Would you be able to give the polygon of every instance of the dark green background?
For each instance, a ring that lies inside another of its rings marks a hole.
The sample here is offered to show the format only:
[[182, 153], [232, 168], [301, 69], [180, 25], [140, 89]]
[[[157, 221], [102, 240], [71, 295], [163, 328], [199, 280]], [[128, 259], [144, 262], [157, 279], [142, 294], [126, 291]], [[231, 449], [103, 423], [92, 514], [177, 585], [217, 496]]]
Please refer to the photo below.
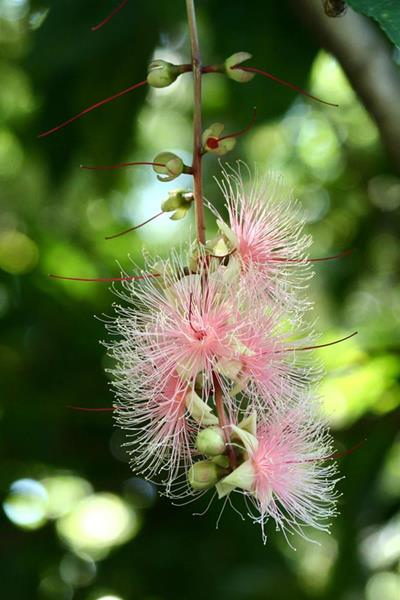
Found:
[[[110, 413], [73, 412], [68, 406], [110, 407], [112, 399], [104, 372], [103, 326], [92, 314], [109, 313], [113, 298], [106, 284], [58, 283], [47, 278], [49, 271], [67, 275], [110, 276], [120, 273], [116, 260], [129, 269], [128, 254], [140, 262], [142, 249], [164, 252], [174, 240], [159, 234], [134, 234], [109, 243], [103, 236], [137, 222], [135, 207], [149, 172], [90, 173], [79, 171], [79, 164], [106, 164], [132, 160], [151, 160], [158, 151], [172, 149], [190, 152], [191, 91], [183, 85], [176, 91], [180, 99], [142, 89], [102, 108], [51, 137], [39, 141], [36, 135], [97, 101], [143, 78], [155, 48], [172, 48], [189, 61], [183, 1], [131, 2], [105, 29], [92, 33], [89, 28], [110, 12], [111, 2], [62, 0], [53, 3], [0, 1], [0, 365], [1, 373], [0, 416], [2, 455], [0, 479], [2, 502], [11, 503], [10, 485], [23, 478], [38, 480], [67, 473], [86, 478], [97, 492], [110, 492], [122, 497], [142, 517], [138, 534], [97, 562], [97, 573], [87, 585], [74, 587], [59, 565], [72, 550], [59, 539], [53, 519], [32, 530], [18, 526], [0, 512], [0, 590], [3, 598], [27, 600], [36, 598], [94, 600], [109, 592], [125, 600], [170, 600], [216, 598], [223, 600], [306, 599], [394, 599], [399, 581], [399, 516], [400, 479], [399, 404], [400, 263], [399, 232], [400, 181], [387, 161], [378, 132], [349, 87], [318, 47], [286, 2], [197, 2], [204, 62], [216, 62], [239, 50], [252, 51], [254, 64], [341, 104], [337, 111], [311, 103], [261, 77], [244, 86], [211, 76], [205, 87], [204, 124], [223, 120], [227, 131], [239, 130], [249, 122], [254, 104], [258, 110], [257, 127], [239, 142], [232, 157], [281, 171], [292, 185], [307, 215], [308, 228], [315, 238], [312, 256], [325, 256], [353, 247], [352, 256], [319, 265], [311, 291], [322, 339], [331, 340], [357, 329], [361, 333], [351, 342], [320, 352], [328, 371], [322, 390], [338, 449], [344, 450], [366, 438], [363, 448], [341, 460], [340, 512], [330, 536], [318, 536], [320, 547], [295, 539], [296, 553], [270, 525], [268, 543], [264, 548], [258, 528], [226, 509], [217, 532], [215, 524], [220, 508], [216, 502], [204, 517], [191, 516], [207, 504], [174, 507], [164, 497], [151, 502], [138, 492], [123, 453], [119, 451]], [[222, 200], [212, 176], [219, 171], [216, 160], [205, 158], [206, 196], [222, 208]], [[156, 213], [156, 205], [141, 206], [141, 217]], [[189, 222], [184, 222], [179, 234], [187, 238]], [[157, 115], [155, 131], [150, 122], [153, 110]], [[85, 572], [90, 560], [78, 565]], [[338, 407], [340, 417], [330, 415]]]

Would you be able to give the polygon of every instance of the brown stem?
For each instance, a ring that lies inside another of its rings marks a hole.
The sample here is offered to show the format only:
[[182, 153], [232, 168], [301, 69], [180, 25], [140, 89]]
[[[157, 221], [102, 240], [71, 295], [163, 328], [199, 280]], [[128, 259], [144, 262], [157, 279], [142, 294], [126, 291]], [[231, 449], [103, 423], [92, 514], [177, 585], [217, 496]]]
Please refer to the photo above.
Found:
[[215, 373], [213, 373], [213, 382], [215, 398], [215, 403], [217, 415], [218, 417], [219, 425], [224, 432], [226, 442], [229, 461], [231, 469], [233, 470], [236, 468], [237, 464], [235, 452], [233, 447], [230, 443], [229, 426], [229, 422], [226, 415], [223, 400], [222, 389]]
[[194, 191], [196, 220], [197, 238], [201, 244], [205, 244], [205, 229], [204, 210], [202, 188], [202, 125], [201, 104], [202, 82], [202, 70], [200, 50], [198, 35], [194, 0], [186, 0], [189, 30], [191, 46], [194, 86], [194, 104], [193, 127], [194, 132], [193, 149], [193, 158], [192, 171], [194, 182]]

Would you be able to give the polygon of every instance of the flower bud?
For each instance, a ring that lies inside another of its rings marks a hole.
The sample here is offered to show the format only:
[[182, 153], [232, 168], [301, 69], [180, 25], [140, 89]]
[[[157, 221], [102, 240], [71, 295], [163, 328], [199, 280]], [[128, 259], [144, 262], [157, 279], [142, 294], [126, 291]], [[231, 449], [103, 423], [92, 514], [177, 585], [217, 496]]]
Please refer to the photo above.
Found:
[[209, 456], [216, 456], [222, 454], [225, 450], [225, 438], [223, 430], [219, 427], [210, 427], [200, 431], [197, 436], [196, 442], [196, 446], [200, 453]]
[[217, 455], [211, 459], [213, 463], [214, 463], [223, 469], [228, 469], [230, 465], [228, 456], [226, 455]]
[[226, 75], [231, 79], [240, 83], [244, 83], [252, 80], [255, 74], [237, 69], [233, 69], [233, 67], [253, 57], [250, 53], [241, 51], [243, 52], [238, 52], [232, 55], [227, 59], [225, 60], [224, 65]]
[[[163, 182], [168, 182], [173, 180], [184, 172], [184, 165], [183, 161], [180, 157], [175, 154], [171, 152], [162, 152], [155, 157], [153, 161], [154, 162], [153, 169], [157, 174], [158, 172], [157, 179]], [[165, 175], [165, 177], [161, 177], [160, 174]]]
[[203, 148], [206, 152], [210, 152], [215, 154], [219, 156], [223, 156], [233, 149], [237, 141], [232, 137], [227, 137], [220, 139], [220, 137], [224, 129], [224, 125], [221, 123], [214, 123], [208, 128], [203, 132], [202, 139]]
[[220, 468], [214, 463], [210, 461], [198, 461], [192, 465], [188, 472], [188, 481], [192, 488], [198, 490], [202, 490], [210, 488], [215, 485], [220, 477]]
[[150, 64], [148, 68], [148, 72], [147, 81], [150, 86], [157, 88], [163, 88], [168, 86], [174, 82], [181, 73], [181, 67], [160, 59], [154, 59]]

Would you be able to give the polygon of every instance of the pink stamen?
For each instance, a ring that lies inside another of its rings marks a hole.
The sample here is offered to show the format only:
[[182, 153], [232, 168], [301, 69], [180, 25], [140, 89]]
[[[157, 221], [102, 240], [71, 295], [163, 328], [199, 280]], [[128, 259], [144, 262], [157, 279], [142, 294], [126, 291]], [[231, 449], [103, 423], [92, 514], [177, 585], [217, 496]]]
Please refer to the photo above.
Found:
[[204, 330], [196, 330], [192, 323], [192, 314], [193, 298], [193, 294], [191, 291], [190, 295], [189, 306], [189, 314], [188, 316], [189, 324], [192, 330], [195, 334], [198, 340], [202, 340], [205, 337], [206, 333]]
[[132, 162], [120, 163], [115, 165], [95, 166], [80, 165], [80, 169], [87, 170], [110, 170], [122, 168], [131, 166], [144, 165], [154, 166], [165, 167], [165, 164], [161, 163], [142, 161], [138, 162]]
[[105, 237], [106, 240], [110, 240], [124, 235], [140, 228], [164, 214], [165, 214], [163, 210], [140, 224], [136, 226], [134, 226], [116, 234], [109, 236]]
[[96, 103], [85, 109], [73, 117], [49, 130], [38, 135], [38, 138], [44, 138], [61, 129], [85, 115], [98, 108], [128, 93], [138, 88], [147, 84], [147, 80], [144, 80], [125, 89], [107, 98]]
[[96, 31], [103, 27], [106, 24], [116, 15], [121, 11], [128, 2], [128, 0], [123, 0], [120, 4], [120, 5], [115, 8], [108, 16], [99, 23], [91, 28], [92, 31]]
[[262, 70], [254, 67], [249, 67], [238, 64], [231, 67], [231, 69], [237, 69], [258, 74], [268, 78], [284, 86], [288, 87], [301, 94], [323, 104], [335, 107], [338, 107], [339, 105], [325, 101], [307, 92], [301, 88], [294, 84], [283, 79], [277, 77], [268, 72]]
[[149, 277], [160, 277], [160, 274], [156, 273], [157, 274], [148, 274], [140, 276], [132, 276], [108, 278], [89, 278], [75, 277], [63, 276], [55, 274], [49, 274], [48, 276], [53, 279], [72, 281], [87, 282], [98, 282], [105, 283], [112, 282], [129, 281], [140, 280], [145, 279]]

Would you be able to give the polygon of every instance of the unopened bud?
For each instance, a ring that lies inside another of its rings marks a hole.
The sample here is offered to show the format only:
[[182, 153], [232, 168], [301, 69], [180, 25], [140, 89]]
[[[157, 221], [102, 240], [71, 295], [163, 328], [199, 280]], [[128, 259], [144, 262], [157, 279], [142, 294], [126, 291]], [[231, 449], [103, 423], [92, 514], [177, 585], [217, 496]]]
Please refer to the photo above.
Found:
[[224, 65], [226, 75], [231, 79], [240, 83], [244, 83], [252, 80], [255, 75], [254, 73], [247, 72], [240, 69], [235, 69], [231, 68], [253, 57], [250, 53], [241, 51], [243, 52], [238, 52], [232, 55], [227, 59], [225, 60]]
[[[180, 157], [175, 154], [171, 152], [162, 152], [155, 157], [153, 161], [154, 162], [153, 169], [157, 174], [158, 172], [157, 179], [163, 182], [168, 182], [173, 180], [184, 172], [184, 165], [183, 161]], [[161, 177], [160, 175], [165, 175], [165, 177]]]
[[225, 450], [225, 438], [223, 430], [219, 427], [210, 427], [200, 431], [197, 436], [196, 442], [196, 446], [200, 453], [209, 456], [216, 456], [222, 454]]
[[188, 481], [192, 488], [198, 490], [204, 490], [212, 487], [219, 481], [221, 470], [215, 463], [208, 461], [199, 461], [192, 465], [188, 472]]
[[157, 88], [163, 88], [168, 86], [173, 83], [182, 72], [181, 67], [160, 59], [156, 59], [149, 63], [147, 81], [150, 86]]

